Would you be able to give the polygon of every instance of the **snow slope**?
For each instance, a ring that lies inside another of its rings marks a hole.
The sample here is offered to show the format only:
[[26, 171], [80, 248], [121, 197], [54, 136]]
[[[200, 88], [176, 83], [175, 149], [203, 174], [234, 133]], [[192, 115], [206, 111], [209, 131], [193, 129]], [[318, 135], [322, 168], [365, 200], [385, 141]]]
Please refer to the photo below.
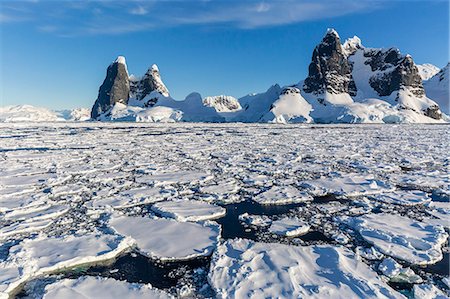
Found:
[[71, 121], [86, 121], [90, 119], [90, 110], [86, 108], [78, 108], [70, 110], [60, 110], [54, 111], [46, 108], [31, 106], [33, 105], [18, 105], [16, 106], [6, 106], [0, 107], [0, 122], [48, 122]]
[[8, 106], [0, 107], [0, 122], [52, 122], [63, 121], [66, 120], [55, 112], [45, 108], [36, 107], [29, 105], [20, 105], [16, 106]]
[[431, 78], [424, 82], [424, 87], [427, 95], [438, 103], [444, 113], [450, 115], [450, 95], [449, 82], [450, 78], [449, 73], [450, 64], [447, 64], [443, 69]]
[[419, 71], [419, 73], [423, 81], [429, 80], [431, 78], [438, 73], [439, 73], [440, 69], [436, 66], [432, 64], [426, 63], [425, 64], [417, 65], [416, 65]]

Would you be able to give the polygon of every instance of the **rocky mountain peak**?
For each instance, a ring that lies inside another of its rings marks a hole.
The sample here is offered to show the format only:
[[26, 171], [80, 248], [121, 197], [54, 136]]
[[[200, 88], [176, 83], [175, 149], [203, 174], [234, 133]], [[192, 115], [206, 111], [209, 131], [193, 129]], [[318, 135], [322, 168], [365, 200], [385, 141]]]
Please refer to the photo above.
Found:
[[343, 47], [344, 50], [348, 56], [351, 55], [353, 55], [358, 49], [362, 49], [364, 48], [363, 46], [360, 38], [356, 36], [351, 37], [353, 38], [349, 38], [344, 42]]
[[130, 87], [129, 76], [124, 56], [119, 56], [114, 62], [110, 64], [107, 70], [106, 76], [102, 84], [99, 89], [98, 96], [91, 111], [91, 117], [96, 120], [100, 115], [108, 110], [117, 103], [127, 104], [129, 99]]
[[352, 67], [347, 58], [347, 56], [340, 42], [339, 36], [335, 30], [329, 29], [322, 40], [313, 51], [312, 60], [309, 66], [309, 70], [308, 77], [304, 80], [303, 90], [307, 93], [321, 94], [325, 92], [336, 94], [347, 93], [351, 95], [356, 95], [356, 87], [351, 74], [352, 70]]
[[242, 108], [238, 100], [235, 98], [231, 96], [219, 95], [220, 96], [215, 96], [207, 97], [203, 99], [203, 105], [209, 107], [214, 107], [217, 112], [231, 112], [241, 110]]
[[[135, 98], [138, 101], [143, 101], [146, 96], [155, 91], [166, 97], [170, 96], [167, 88], [164, 84], [162, 80], [160, 75], [158, 66], [154, 63], [147, 71], [142, 78], [136, 78], [131, 81], [131, 98]], [[151, 106], [155, 105], [153, 99], [152, 101], [144, 103], [144, 106]]]
[[366, 63], [370, 64], [372, 71], [379, 71], [377, 75], [370, 78], [369, 82], [372, 88], [381, 96], [389, 96], [392, 92], [400, 90], [402, 88], [408, 88], [413, 95], [421, 97], [425, 94], [421, 78], [419, 71], [410, 55], [401, 56], [399, 49], [392, 48], [386, 51], [380, 50], [375, 53], [372, 52], [373, 56]]

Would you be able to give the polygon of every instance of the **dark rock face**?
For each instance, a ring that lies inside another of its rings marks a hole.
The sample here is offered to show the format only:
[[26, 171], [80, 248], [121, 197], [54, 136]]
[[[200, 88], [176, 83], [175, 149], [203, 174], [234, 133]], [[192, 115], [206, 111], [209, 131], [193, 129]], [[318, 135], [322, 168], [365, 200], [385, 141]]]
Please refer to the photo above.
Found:
[[101, 114], [105, 112], [116, 103], [120, 103], [127, 104], [129, 99], [130, 86], [128, 74], [126, 66], [124, 63], [118, 62], [117, 60], [108, 67], [106, 77], [102, 85], [100, 86], [98, 96], [91, 111], [91, 119], [97, 119]]
[[309, 66], [309, 76], [304, 80], [303, 90], [308, 93], [318, 94], [327, 91], [334, 94], [345, 93], [355, 96], [356, 94], [356, 86], [351, 75], [352, 67], [347, 58], [342, 47], [338, 34], [333, 30], [329, 30], [319, 45], [314, 49], [311, 62]]
[[425, 115], [431, 118], [436, 119], [438, 120], [442, 118], [442, 113], [438, 105], [435, 105], [428, 107], [424, 112]]
[[280, 95], [299, 94], [300, 94], [300, 90], [298, 88], [290, 86], [287, 87], [284, 87], [281, 92]]
[[[409, 90], [416, 96], [421, 97], [425, 94], [421, 78], [419, 72], [412, 59], [409, 55], [402, 57], [398, 50], [393, 50], [391, 49], [384, 53], [380, 51], [365, 63], [370, 64], [373, 71], [387, 71], [377, 76], [371, 77], [369, 81], [372, 88], [381, 96], [389, 96], [392, 92], [400, 90], [403, 87], [409, 87]], [[388, 70], [392, 67], [392, 71]]]
[[391, 48], [386, 51], [378, 50], [369, 50], [365, 51], [364, 56], [369, 58], [365, 63], [371, 66], [372, 71], [383, 71], [389, 68], [396, 66], [403, 57], [398, 49], [394, 48]]
[[[131, 97], [137, 98], [135, 100], [141, 101], [149, 94], [154, 91], [158, 92], [162, 95], [169, 96], [169, 92], [167, 88], [162, 81], [159, 71], [158, 67], [155, 65], [153, 65], [140, 80], [130, 81], [130, 89]], [[143, 104], [148, 107], [154, 106], [156, 102], [152, 99]]]

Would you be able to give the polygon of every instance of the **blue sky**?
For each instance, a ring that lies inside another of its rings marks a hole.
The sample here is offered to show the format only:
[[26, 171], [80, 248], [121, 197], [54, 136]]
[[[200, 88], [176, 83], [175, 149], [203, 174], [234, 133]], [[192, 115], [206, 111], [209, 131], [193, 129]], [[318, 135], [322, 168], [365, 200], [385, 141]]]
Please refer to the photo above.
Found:
[[0, 105], [29, 104], [57, 109], [81, 107], [91, 107], [106, 73], [106, 67], [119, 55], [126, 55], [129, 72], [141, 76], [152, 63], [158, 64], [163, 79], [174, 98], [181, 99], [194, 90], [205, 96], [223, 94], [240, 97], [250, 93], [264, 91], [273, 84], [293, 84], [305, 78], [313, 49], [323, 36], [327, 28], [335, 28], [343, 40], [354, 35], [359, 36], [366, 47], [399, 47], [402, 52], [411, 54], [417, 63], [432, 63], [442, 68], [449, 60], [449, 1], [401, 1], [397, 0], [321, 1], [280, 0], [276, 1], [221, 1], [209, 0], [187, 1], [47, 1], [39, 0], [17, 1], [0, 0]]

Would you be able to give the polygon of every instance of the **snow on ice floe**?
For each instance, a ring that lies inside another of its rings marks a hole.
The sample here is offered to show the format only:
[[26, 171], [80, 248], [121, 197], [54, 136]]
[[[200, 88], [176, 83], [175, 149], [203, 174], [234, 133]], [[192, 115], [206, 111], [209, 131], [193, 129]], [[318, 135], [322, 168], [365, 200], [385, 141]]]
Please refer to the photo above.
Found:
[[434, 190], [438, 193], [442, 193], [450, 197], [450, 176], [449, 172], [433, 171], [418, 171], [412, 174], [407, 174], [393, 175], [392, 180], [396, 182], [396, 184], [407, 187], [427, 191], [432, 191]]
[[[236, 194], [240, 191], [240, 187], [235, 179], [229, 179], [228, 180], [219, 182], [216, 184], [211, 184], [205, 185], [200, 187], [200, 191], [203, 195], [204, 200], [208, 200], [222, 202], [234, 202], [239, 201], [239, 196]], [[208, 199], [208, 194], [210, 196]]]
[[21, 234], [31, 233], [38, 232], [47, 228], [51, 226], [54, 221], [50, 219], [46, 219], [36, 220], [30, 219], [32, 220], [28, 220], [22, 221], [0, 226], [0, 241]]
[[201, 256], [206, 256], [210, 255], [216, 246], [221, 233], [220, 226], [214, 223], [204, 223], [178, 222], [174, 220], [160, 218], [155, 219], [143, 217], [113, 216], [110, 221], [111, 227], [119, 234], [132, 238], [135, 242], [140, 252], [149, 257], [165, 261], [186, 260]]
[[381, 260], [384, 256], [383, 254], [378, 251], [375, 247], [371, 247], [369, 248], [358, 246], [355, 251], [356, 251], [356, 254], [368, 260]]
[[256, 202], [260, 204], [285, 204], [305, 202], [312, 201], [313, 199], [311, 196], [303, 192], [301, 192], [296, 188], [292, 186], [273, 186], [268, 190], [263, 192], [252, 198]]
[[392, 258], [386, 258], [379, 264], [378, 269], [382, 274], [389, 278], [391, 282], [402, 283], [408, 283], [412, 284], [417, 283], [422, 283], [422, 278], [416, 274], [409, 268], [404, 268]]
[[153, 183], [157, 186], [161, 185], [176, 184], [184, 184], [202, 182], [212, 179], [214, 177], [209, 174], [205, 172], [197, 171], [178, 171], [176, 172], [167, 173], [163, 173], [148, 175], [144, 175], [136, 178], [136, 182], [141, 183]]
[[394, 187], [385, 182], [375, 179], [372, 175], [364, 176], [357, 174], [346, 174], [341, 176], [329, 178], [323, 178], [315, 180], [311, 180], [303, 181], [301, 184], [307, 191], [316, 196], [321, 196], [329, 194], [334, 194], [340, 196], [346, 196], [350, 197], [355, 196], [377, 194], [394, 190]]
[[450, 203], [448, 202], [437, 202], [433, 201], [428, 204], [428, 206], [427, 213], [430, 215], [436, 217], [432, 219], [428, 218], [427, 218], [423, 220], [425, 222], [436, 225], [441, 225], [446, 228], [450, 229]]
[[325, 246], [294, 246], [272, 243], [259, 243], [243, 239], [233, 239], [219, 245], [213, 257], [210, 269], [209, 280], [219, 298], [341, 298], [404, 298], [379, 278], [377, 274], [366, 265], [357, 259], [351, 251], [343, 247]]
[[97, 209], [101, 209], [106, 207], [110, 207], [118, 209], [131, 207], [139, 205], [151, 204], [160, 201], [164, 200], [171, 194], [162, 192], [159, 188], [151, 188], [148, 187], [144, 188], [140, 188], [124, 190], [117, 194], [108, 194], [95, 199], [85, 205], [91, 208]]
[[130, 283], [124, 281], [120, 281], [110, 278], [92, 277], [87, 276], [76, 279], [63, 279], [48, 285], [45, 288], [43, 299], [79, 298], [88, 299], [104, 299], [117, 298], [138, 299], [142, 298], [155, 299], [165, 299], [174, 298], [173, 296], [163, 291], [154, 288], [150, 285], [146, 284]]
[[[48, 235], [66, 238], [66, 234], [83, 235], [110, 228], [104, 222], [106, 214], [116, 209], [130, 216], [146, 216], [153, 213], [150, 205], [167, 200], [176, 201], [183, 200], [225, 204], [246, 201], [241, 204], [227, 206], [227, 215], [217, 221], [223, 223], [223, 235], [236, 225], [241, 230], [250, 230], [249, 235], [255, 234], [255, 240], [294, 244], [298, 239], [304, 246], [317, 241], [302, 241], [308, 238], [275, 238], [268, 228], [272, 222], [286, 217], [302, 219], [331, 241], [321, 239], [320, 243], [343, 243], [355, 249], [362, 260], [378, 271], [378, 264], [387, 256], [378, 247], [367, 243], [352, 229], [335, 219], [344, 215], [356, 217], [366, 214], [384, 212], [406, 215], [419, 224], [414, 229], [427, 225], [448, 227], [449, 221], [448, 203], [442, 203], [448, 194], [449, 168], [448, 147], [443, 138], [448, 132], [448, 127], [439, 125], [389, 126], [367, 125], [292, 125], [288, 126], [259, 124], [186, 124], [89, 123], [0, 124], [0, 231], [1, 236], [0, 257], [2, 267], [0, 275], [17, 277], [18, 266], [8, 262], [8, 272], [4, 266], [4, 260], [11, 260], [9, 247], [19, 244], [25, 238], [38, 238]], [[341, 179], [333, 188], [326, 189], [340, 194], [303, 203], [301, 208], [253, 204], [254, 198], [273, 200], [279, 203], [295, 197], [285, 192], [291, 186], [296, 188], [297, 195], [307, 191], [301, 183], [315, 181]], [[426, 202], [411, 206], [406, 197], [394, 198], [383, 201], [376, 199], [388, 194], [409, 194], [416, 190], [428, 193]], [[442, 261], [424, 270], [410, 266], [427, 283], [440, 287], [441, 274], [432, 269], [441, 266]], [[393, 252], [406, 239], [402, 235], [397, 239], [392, 236]], [[347, 177], [365, 179], [360, 186], [346, 183]], [[175, 237], [184, 240], [176, 230], [166, 233], [171, 241]], [[365, 181], [376, 181], [377, 187], [373, 191]], [[397, 224], [410, 232], [409, 222]], [[335, 197], [342, 197], [350, 200], [330, 201]], [[386, 185], [403, 187], [392, 190]], [[138, 243], [131, 239], [132, 247]], [[347, 198], [355, 194], [363, 196]]]
[[428, 194], [422, 191], [415, 190], [409, 191], [399, 190], [375, 195], [368, 197], [381, 202], [392, 204], [407, 205], [413, 205], [424, 204], [431, 201], [431, 199]]
[[247, 213], [244, 213], [238, 216], [239, 221], [247, 225], [249, 225], [259, 227], [266, 227], [271, 225], [272, 224], [272, 220], [267, 216], [263, 215], [251, 215]]
[[367, 241], [372, 244], [383, 253], [410, 263], [421, 265], [432, 264], [440, 261], [443, 257], [441, 246], [446, 242], [448, 235], [442, 226], [436, 226], [413, 220], [405, 216], [391, 214], [381, 213], [379, 214], [370, 214], [358, 217], [342, 217], [340, 220], [356, 230]]
[[448, 299], [448, 296], [443, 292], [439, 289], [433, 285], [427, 284], [420, 284], [418, 285], [414, 285], [413, 290], [414, 295], [414, 299]]
[[48, 200], [48, 196], [40, 193], [36, 194], [28, 192], [23, 192], [16, 194], [10, 194], [0, 195], [0, 213], [3, 212], [3, 213], [14, 210], [19, 210], [23, 208], [28, 208], [32, 206], [38, 206], [44, 204]]
[[292, 218], [284, 218], [272, 222], [271, 226], [269, 227], [269, 231], [278, 235], [290, 237], [300, 236], [306, 234], [310, 230], [310, 226], [305, 222], [298, 219]]
[[162, 216], [166, 217], [173, 218], [179, 221], [201, 221], [215, 219], [219, 218], [224, 216], [227, 210], [222, 207], [199, 201], [187, 200], [181, 200], [179, 201], [168, 201], [157, 203], [152, 206], [152, 210]]
[[41, 205], [17, 209], [10, 211], [4, 214], [4, 218], [7, 220], [33, 220], [50, 219], [54, 219], [63, 215], [69, 211], [69, 207], [65, 205], [53, 204], [46, 203]]
[[38, 276], [85, 264], [99, 262], [111, 259], [130, 247], [132, 243], [129, 239], [116, 235], [100, 235], [91, 233], [81, 236], [50, 237], [40, 236], [34, 239], [26, 239], [14, 246], [10, 248], [8, 258], [4, 261], [0, 262], [0, 273], [5, 273], [5, 275], [0, 275], [0, 289], [6, 294], [15, 292], [18, 287], [23, 283]]

